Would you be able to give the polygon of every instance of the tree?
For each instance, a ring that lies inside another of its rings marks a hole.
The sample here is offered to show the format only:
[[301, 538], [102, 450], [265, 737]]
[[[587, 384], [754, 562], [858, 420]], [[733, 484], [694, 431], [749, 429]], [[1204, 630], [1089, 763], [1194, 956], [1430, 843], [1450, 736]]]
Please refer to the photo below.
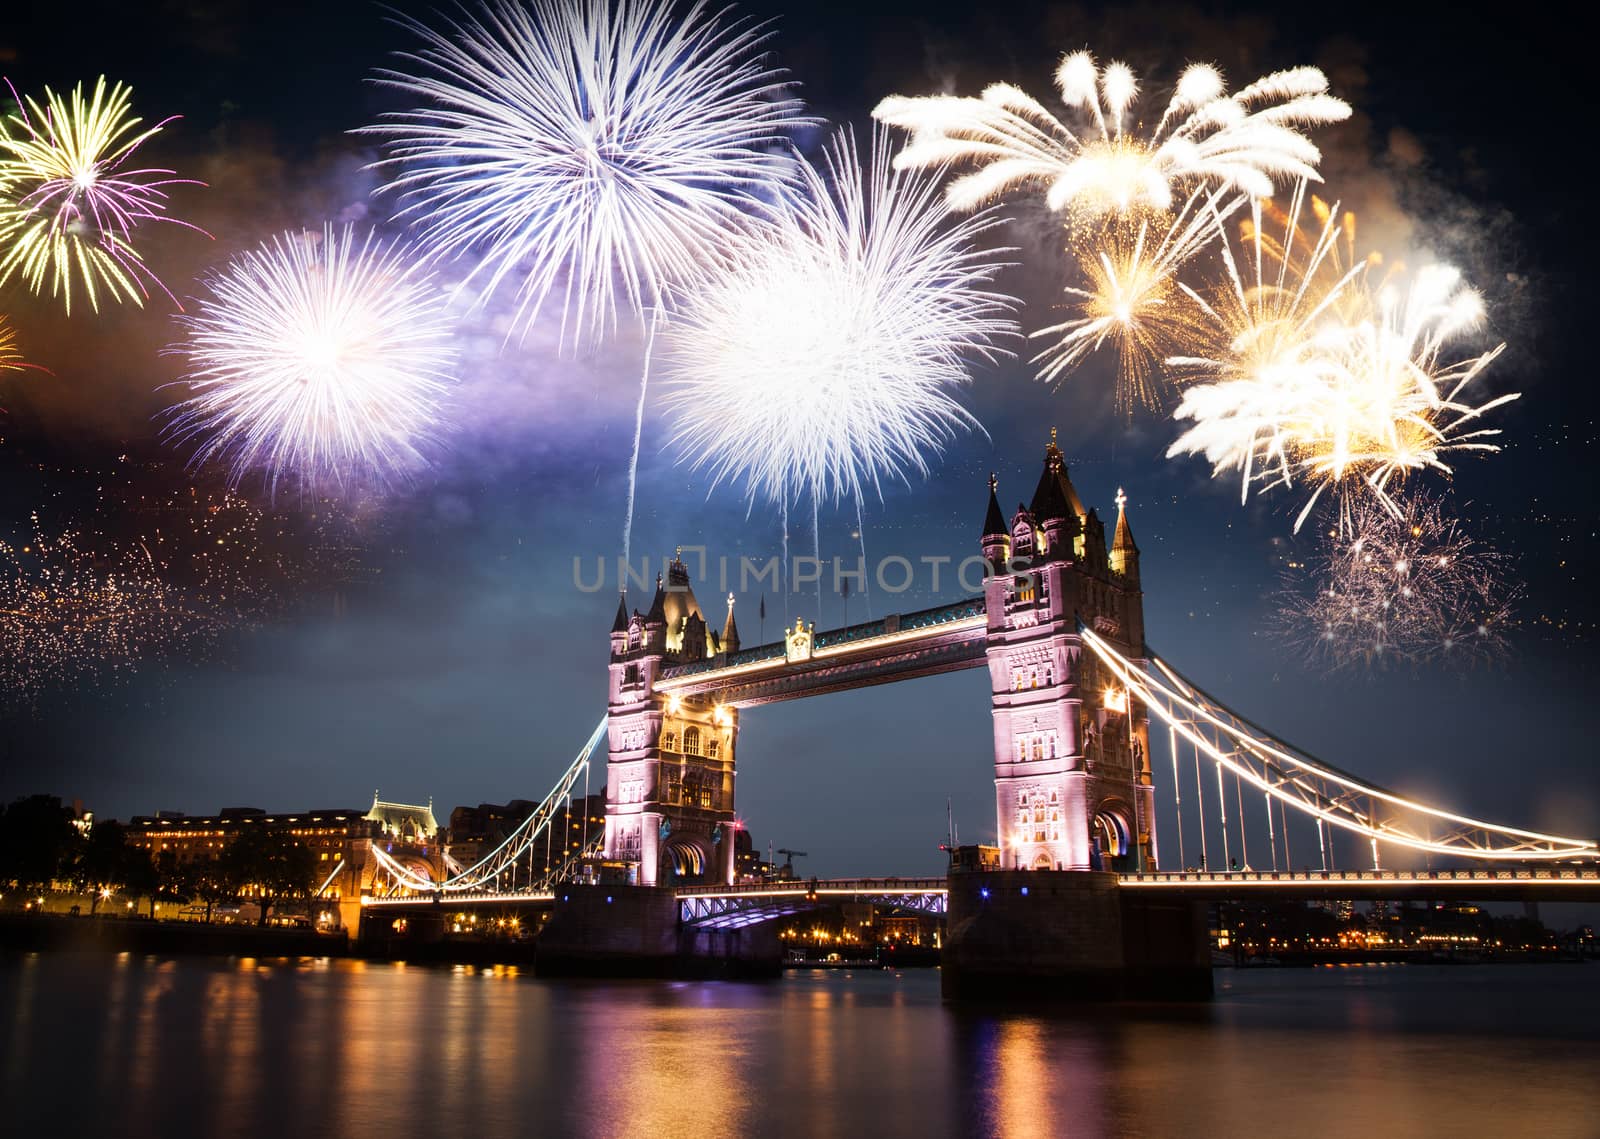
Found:
[[68, 876], [79, 837], [72, 824], [70, 810], [55, 796], [35, 795], [17, 799], [0, 811], [0, 889], [27, 893], [50, 888], [55, 881]]
[[286, 898], [308, 895], [312, 891], [315, 866], [314, 854], [290, 835], [257, 825], [244, 830], [223, 852], [222, 865], [227, 876], [238, 889], [252, 888], [260, 907], [258, 924], [265, 925], [271, 908]]
[[176, 852], [169, 850], [160, 852], [155, 864], [155, 884], [150, 896], [152, 918], [157, 900], [186, 905], [196, 894], [197, 880], [190, 866], [178, 862]]
[[231, 866], [220, 859], [202, 862], [196, 861], [188, 864], [182, 869], [183, 887], [190, 897], [197, 899], [205, 904], [205, 920], [208, 924], [212, 921], [213, 911], [216, 906], [234, 901], [238, 895], [239, 885], [234, 879]]
[[148, 898], [152, 917], [161, 880], [155, 863], [147, 850], [137, 847], [125, 846], [122, 878], [125, 888], [131, 899]]
[[98, 822], [92, 827], [88, 838], [79, 851], [72, 877], [78, 888], [90, 894], [91, 916], [95, 915], [101, 900], [124, 890], [132, 862], [129, 856], [133, 853], [127, 845], [125, 827], [114, 821]]

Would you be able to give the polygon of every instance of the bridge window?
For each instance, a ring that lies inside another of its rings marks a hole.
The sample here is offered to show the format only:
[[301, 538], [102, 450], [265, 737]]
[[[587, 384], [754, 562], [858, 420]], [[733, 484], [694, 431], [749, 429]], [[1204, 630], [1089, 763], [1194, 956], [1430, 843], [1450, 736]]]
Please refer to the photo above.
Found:
[[674, 752], [677, 751], [677, 737], [675, 732], [667, 731], [662, 733], [661, 742], [661, 746], [662, 750]]
[[718, 757], [720, 749], [720, 740], [716, 737], [711, 737], [707, 743], [707, 757], [714, 759]]
[[637, 685], [640, 679], [639, 668], [637, 664], [628, 664], [625, 669], [625, 674], [624, 683], [629, 686]]
[[683, 749], [686, 754], [701, 755], [701, 736], [698, 727], [691, 726], [684, 731]]

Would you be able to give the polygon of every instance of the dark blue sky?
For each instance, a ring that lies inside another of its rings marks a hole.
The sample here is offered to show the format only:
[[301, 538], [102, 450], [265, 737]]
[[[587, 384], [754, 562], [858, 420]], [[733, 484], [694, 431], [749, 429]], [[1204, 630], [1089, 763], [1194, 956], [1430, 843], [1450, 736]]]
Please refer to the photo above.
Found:
[[[1105, 515], [1123, 485], [1143, 559], [1148, 636], [1154, 647], [1240, 711], [1335, 764], [1470, 813], [1565, 833], [1600, 834], [1600, 793], [1583, 675], [1595, 669], [1595, 602], [1582, 575], [1597, 550], [1589, 477], [1596, 403], [1586, 367], [1590, 190], [1573, 179], [1571, 147], [1586, 134], [1570, 36], [1538, 20], [1476, 25], [1431, 5], [1341, 8], [1335, 21], [1301, 8], [932, 4], [811, 4], [743, 6], [780, 19], [773, 46], [817, 114], [862, 125], [878, 97], [1011, 80], [1043, 96], [1059, 53], [1085, 45], [1159, 82], [1189, 59], [1216, 59], [1236, 82], [1283, 65], [1321, 63], [1359, 115], [1319, 135], [1331, 190], [1358, 210], [1364, 242], [1456, 260], [1488, 296], [1495, 333], [1511, 343], [1487, 386], [1526, 393], [1505, 411], [1506, 452], [1460, 465], [1452, 500], [1471, 528], [1517, 557], [1529, 594], [1508, 663], [1465, 673], [1402, 670], [1330, 677], [1301, 664], [1267, 629], [1295, 500], [1269, 497], [1240, 508], [1234, 482], [1210, 482], [1201, 463], [1164, 460], [1172, 425], [1150, 415], [1129, 426], [1111, 416], [1106, 371], [1091, 366], [1056, 393], [1033, 382], [1023, 363], [979, 370], [968, 405], [988, 431], [957, 440], [926, 482], [889, 488], [865, 513], [869, 556], [975, 553], [990, 469], [1008, 506], [1032, 490], [1050, 425], [1057, 425], [1079, 491]], [[371, 794], [450, 805], [541, 795], [601, 714], [612, 595], [575, 589], [571, 560], [617, 553], [638, 347], [626, 337], [598, 356], [563, 361], [537, 342], [520, 351], [473, 338], [457, 419], [435, 477], [388, 502], [365, 533], [371, 578], [336, 609], [323, 598], [202, 667], [171, 661], [124, 684], [50, 697], [36, 714], [7, 719], [0, 796], [50, 790], [112, 815], [250, 804], [280, 809], [363, 804]], [[106, 73], [129, 80], [146, 116], [185, 115], [160, 141], [159, 158], [212, 184], [179, 200], [217, 241], [165, 233], [149, 256], [180, 296], [200, 268], [285, 226], [385, 216], [361, 167], [368, 155], [346, 135], [388, 105], [362, 78], [405, 41], [375, 6], [181, 3], [76, 5], [69, 34], [57, 6], [25, 1], [0, 36], [0, 67], [22, 91]], [[993, 837], [987, 674], [968, 673], [747, 712], [741, 736], [739, 806], [758, 840], [812, 851], [805, 869], [824, 874], [936, 871], [949, 795], [964, 839]], [[178, 366], [156, 354], [171, 332], [163, 306], [67, 319], [12, 290], [0, 302], [56, 377], [4, 385], [10, 415], [0, 456], [0, 525], [18, 526], [45, 495], [87, 495], [123, 453], [162, 457], [151, 421]], [[648, 415], [634, 550], [661, 555], [684, 543], [734, 558], [777, 553], [777, 522], [676, 467], [656, 411]], [[1023, 216], [1008, 235], [1027, 261], [1004, 282], [1027, 302], [1024, 327], [1045, 325], [1061, 279], [1042, 226]], [[853, 554], [854, 511], [823, 512], [823, 553]], [[952, 582], [937, 593], [920, 588], [874, 608], [910, 610], [959, 595]], [[757, 597], [737, 609], [747, 644], [757, 639]], [[775, 634], [785, 604], [769, 597], [767, 634]], [[185, 455], [166, 451], [165, 480], [177, 479]], [[830, 596], [822, 623], [839, 624], [842, 602]], [[699, 595], [719, 615], [714, 582]]]

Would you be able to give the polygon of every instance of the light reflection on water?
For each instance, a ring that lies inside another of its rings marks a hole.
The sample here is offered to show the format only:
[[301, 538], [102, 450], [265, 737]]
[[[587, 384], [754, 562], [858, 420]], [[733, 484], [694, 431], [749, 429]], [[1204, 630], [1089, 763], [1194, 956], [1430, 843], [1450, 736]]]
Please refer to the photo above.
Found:
[[491, 1135], [693, 1137], [736, 1135], [834, 1136], [1279, 1135], [1600, 1135], [1600, 967], [1573, 966], [1218, 972], [1219, 999], [1207, 1006], [1135, 1006], [1047, 1016], [948, 1008], [939, 1003], [937, 973], [808, 973], [769, 984], [540, 982], [514, 969], [424, 968], [330, 960], [172, 960], [63, 954], [0, 957], [0, 1106], [7, 1134], [79, 1132], [124, 1136]]

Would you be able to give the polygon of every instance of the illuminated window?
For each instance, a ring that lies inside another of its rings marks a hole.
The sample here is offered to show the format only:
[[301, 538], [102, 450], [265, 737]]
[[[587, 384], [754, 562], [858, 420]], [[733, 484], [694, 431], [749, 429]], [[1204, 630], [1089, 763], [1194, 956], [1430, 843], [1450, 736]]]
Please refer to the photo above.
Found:
[[698, 727], [691, 726], [685, 730], [683, 751], [687, 754], [698, 755], [702, 754], [701, 747], [701, 736]]
[[676, 733], [668, 731], [663, 733], [661, 745], [662, 750], [673, 751], [677, 751], [677, 738]]
[[713, 737], [708, 741], [707, 748], [707, 756], [714, 759], [718, 757], [720, 746], [720, 739]]

